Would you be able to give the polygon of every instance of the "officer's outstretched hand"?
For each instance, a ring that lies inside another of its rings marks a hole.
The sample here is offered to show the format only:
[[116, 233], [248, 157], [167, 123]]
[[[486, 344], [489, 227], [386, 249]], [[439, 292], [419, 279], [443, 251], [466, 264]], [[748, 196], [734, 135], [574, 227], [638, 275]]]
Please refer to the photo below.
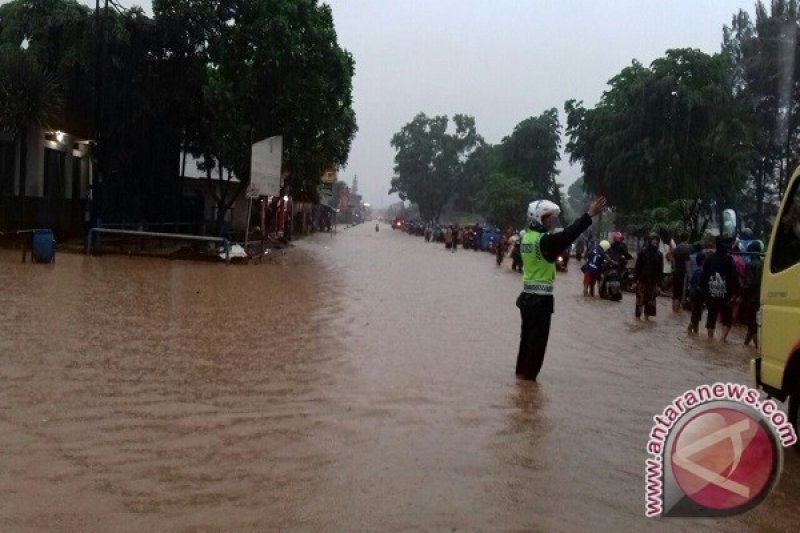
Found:
[[603, 209], [606, 205], [607, 201], [605, 196], [600, 196], [591, 202], [587, 209], [587, 213], [592, 217], [598, 215]]

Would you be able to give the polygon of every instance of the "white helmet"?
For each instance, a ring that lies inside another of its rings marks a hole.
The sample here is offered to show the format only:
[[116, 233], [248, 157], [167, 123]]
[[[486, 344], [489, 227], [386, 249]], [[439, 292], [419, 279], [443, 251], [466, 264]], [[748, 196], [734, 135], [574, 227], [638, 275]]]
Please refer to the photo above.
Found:
[[527, 214], [527, 220], [529, 225], [543, 225], [542, 218], [546, 215], [551, 215], [558, 216], [561, 211], [558, 205], [548, 200], [537, 200], [529, 204]]

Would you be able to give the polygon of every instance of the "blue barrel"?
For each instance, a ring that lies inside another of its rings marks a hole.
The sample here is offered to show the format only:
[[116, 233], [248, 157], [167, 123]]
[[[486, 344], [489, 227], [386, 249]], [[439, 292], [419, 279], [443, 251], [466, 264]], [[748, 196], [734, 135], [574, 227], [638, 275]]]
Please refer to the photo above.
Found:
[[39, 230], [35, 230], [32, 237], [32, 243], [31, 247], [33, 260], [39, 263], [51, 263], [55, 254], [55, 242], [52, 230], [41, 229]]

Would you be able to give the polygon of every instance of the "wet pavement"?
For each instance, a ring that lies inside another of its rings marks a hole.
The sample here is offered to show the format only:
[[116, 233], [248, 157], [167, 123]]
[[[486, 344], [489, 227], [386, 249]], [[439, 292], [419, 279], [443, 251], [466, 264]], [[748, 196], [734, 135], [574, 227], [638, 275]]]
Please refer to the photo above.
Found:
[[686, 312], [674, 316], [663, 298], [654, 324], [636, 323], [630, 293], [621, 304], [582, 298], [577, 265], [557, 280], [556, 309], [547, 355], [538, 383], [520, 382], [513, 376], [520, 321], [514, 302], [521, 284], [506, 264], [497, 269], [493, 255], [461, 250], [456, 253], [382, 226], [366, 225], [308, 239], [266, 265], [242, 266], [115, 256], [94, 257], [60, 254], [55, 266], [20, 264], [17, 252], [0, 251], [0, 531], [265, 531], [270, 530], [423, 531], [796, 531], [800, 522], [800, 454], [787, 450], [781, 483], [765, 503], [743, 516], [721, 520], [649, 520], [644, 517], [645, 446], [653, 416], [685, 389], [716, 381], [749, 382], [741, 330], [724, 346], [685, 336]]

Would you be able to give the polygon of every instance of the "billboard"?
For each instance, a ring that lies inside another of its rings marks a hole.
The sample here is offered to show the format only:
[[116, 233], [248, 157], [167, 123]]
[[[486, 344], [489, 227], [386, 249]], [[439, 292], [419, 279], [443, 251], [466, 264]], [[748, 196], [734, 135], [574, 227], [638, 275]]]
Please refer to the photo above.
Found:
[[273, 136], [257, 142], [252, 145], [251, 164], [251, 177], [250, 184], [247, 190], [247, 197], [252, 198], [260, 196], [275, 196], [280, 194], [282, 158], [282, 136]]
[[337, 176], [336, 171], [328, 169], [324, 172], [321, 177], [321, 182], [326, 185], [333, 184], [337, 180]]

